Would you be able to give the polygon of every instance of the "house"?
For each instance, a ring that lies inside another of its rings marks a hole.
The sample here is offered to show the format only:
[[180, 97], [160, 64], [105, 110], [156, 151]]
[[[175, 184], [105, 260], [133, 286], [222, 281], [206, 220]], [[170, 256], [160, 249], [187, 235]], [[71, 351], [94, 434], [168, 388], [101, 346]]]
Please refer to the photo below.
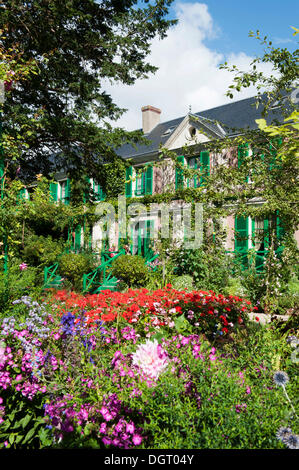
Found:
[[[127, 171], [127, 182], [131, 176], [132, 181], [126, 184], [126, 197], [139, 197], [150, 195], [161, 194], [166, 191], [173, 191], [189, 187], [195, 188], [204, 185], [205, 175], [209, 175], [218, 164], [222, 164], [237, 167], [241, 164], [244, 153], [253, 151], [245, 148], [229, 149], [220, 153], [209, 153], [205, 148], [205, 144], [211, 139], [220, 139], [224, 137], [235, 137], [245, 130], [252, 130], [257, 129], [256, 119], [260, 118], [260, 110], [255, 107], [255, 98], [252, 97], [196, 113], [189, 113], [185, 116], [161, 123], [161, 110], [150, 105], [142, 107], [142, 130], [151, 145], [140, 145], [136, 147], [126, 145], [117, 151], [123, 159], [131, 159], [132, 165]], [[229, 215], [222, 221], [227, 232], [225, 247], [228, 252], [238, 251], [246, 261], [249, 248], [256, 248], [256, 264], [258, 268], [262, 266], [266, 252], [265, 234], [271, 221]], [[139, 222], [134, 227], [132, 235], [132, 253], [146, 254], [146, 248], [149, 243], [148, 239], [149, 227], [153, 235], [153, 227], [157, 229], [160, 225], [159, 214], [152, 213], [150, 219], [146, 213], [139, 217]], [[201, 170], [203, 176], [199, 177], [184, 178], [182, 169], [176, 168], [171, 161], [166, 159], [167, 164], [162, 167], [158, 165], [161, 145], [165, 149], [177, 152], [177, 162], [184, 167]], [[270, 122], [275, 119], [281, 121], [281, 103], [275, 103], [269, 113], [268, 118]], [[187, 157], [182, 150], [184, 146], [189, 146], [195, 149], [191, 157]], [[255, 205], [264, 204], [260, 198], [256, 197], [251, 203]], [[282, 231], [277, 217], [277, 231], [279, 236]], [[296, 231], [295, 237], [299, 246], [299, 231]]]
[[[219, 153], [212, 153], [206, 150], [205, 145], [210, 139], [232, 138], [240, 135], [242, 129], [252, 130], [257, 129], [256, 119], [260, 118], [260, 112], [255, 105], [255, 98], [252, 97], [195, 113], [190, 112], [186, 115], [166, 122], [161, 121], [162, 110], [150, 105], [141, 108], [142, 132], [149, 143], [135, 146], [125, 145], [116, 151], [121, 158], [130, 162], [126, 170], [126, 181], [123, 196], [132, 201], [141, 200], [146, 196], [153, 196], [186, 188], [198, 188], [204, 186], [205, 179], [219, 163], [235, 167], [240, 165], [245, 154], [253, 150], [244, 148], [228, 149]], [[237, 251], [246, 258], [248, 250], [255, 247], [257, 255], [257, 267], [262, 266], [267, 248], [263, 236], [258, 239], [257, 234], [263, 234], [270, 221], [249, 217], [245, 218], [229, 215], [222, 220], [227, 233], [225, 247], [228, 252]], [[153, 206], [149, 215], [147, 209], [131, 222], [128, 232], [130, 240], [130, 250], [132, 254], [139, 254], [149, 259], [151, 253], [151, 241], [161, 227], [161, 211]], [[54, 200], [69, 204], [70, 198], [70, 181], [65, 174], [56, 175], [56, 183], [51, 184], [50, 191]], [[116, 219], [110, 228], [109, 246], [117, 251], [123, 236], [120, 229], [120, 225]], [[97, 252], [104, 248], [101, 224], [96, 224], [92, 230], [92, 245]], [[95, 195], [95, 203], [105, 202], [105, 192], [96, 181], [90, 178], [90, 183]], [[181, 200], [174, 200], [172, 204], [173, 217], [180, 215], [187, 204]], [[74, 234], [74, 249], [79, 249], [83, 242], [83, 228], [78, 226]], [[161, 161], [161, 147], [177, 154], [178, 167], [166, 157]], [[269, 120], [281, 119], [281, 105], [277, 102], [270, 111]], [[201, 169], [201, 176], [184, 177], [182, 168]], [[186, 157], [182, 149], [186, 146], [194, 149], [193, 156]], [[178, 230], [177, 237], [178, 242], [184, 238], [183, 230]], [[258, 205], [264, 202], [256, 197], [251, 204]], [[296, 231], [295, 237], [299, 246], [299, 231]], [[278, 219], [277, 230], [281, 230]], [[253, 245], [256, 238], [259, 244]]]

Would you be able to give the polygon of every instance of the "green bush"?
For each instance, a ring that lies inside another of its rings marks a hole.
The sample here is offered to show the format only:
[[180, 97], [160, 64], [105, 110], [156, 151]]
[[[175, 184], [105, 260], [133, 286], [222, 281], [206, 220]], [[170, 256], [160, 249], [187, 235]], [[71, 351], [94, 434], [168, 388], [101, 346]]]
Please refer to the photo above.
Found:
[[231, 269], [231, 261], [222, 247], [218, 247], [214, 245], [209, 249], [202, 247], [196, 250], [186, 249], [179, 250], [175, 255], [176, 269], [175, 273], [178, 275], [188, 275], [192, 276], [196, 288], [204, 290], [212, 290], [218, 292], [223, 292], [224, 288], [228, 284], [228, 280]]
[[138, 287], [145, 286], [149, 276], [149, 272], [144, 260], [141, 256], [135, 255], [121, 255], [114, 261], [111, 270], [112, 274], [117, 278], [125, 283], [130, 287]]
[[88, 254], [79, 253], [68, 253], [62, 255], [59, 259], [59, 274], [70, 282], [72, 286], [75, 290], [82, 290], [82, 282], [83, 274], [91, 271], [96, 268], [95, 261], [92, 255]]
[[224, 294], [226, 295], [230, 295], [242, 297], [249, 298], [249, 294], [248, 292], [242, 284], [241, 278], [237, 277], [233, 277], [235, 278], [230, 278], [229, 277], [227, 286], [225, 287]]
[[50, 235], [46, 237], [44, 236], [32, 235], [26, 239], [25, 245], [23, 251], [23, 257], [26, 262], [32, 266], [37, 266], [44, 267], [52, 264], [56, 262], [59, 255], [61, 255], [64, 249], [64, 240], [54, 240]]
[[192, 276], [188, 275], [184, 275], [180, 276], [174, 276], [172, 283], [173, 288], [180, 291], [183, 290], [192, 291], [194, 287], [193, 284], [193, 280]]
[[41, 291], [43, 279], [43, 273], [37, 268], [28, 266], [26, 270], [21, 271], [19, 265], [22, 263], [15, 260], [15, 264], [11, 265], [9, 263], [7, 275], [4, 273], [2, 264], [0, 264], [0, 312], [4, 312], [11, 306], [13, 301], [21, 297], [30, 293], [30, 295], [39, 294]]

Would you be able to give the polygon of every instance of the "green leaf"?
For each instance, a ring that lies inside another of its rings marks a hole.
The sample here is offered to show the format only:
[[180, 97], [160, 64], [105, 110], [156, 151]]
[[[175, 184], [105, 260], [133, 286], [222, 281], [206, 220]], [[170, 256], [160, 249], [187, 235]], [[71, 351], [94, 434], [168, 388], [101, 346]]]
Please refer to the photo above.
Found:
[[34, 428], [33, 428], [29, 430], [24, 439], [23, 443], [26, 443], [27, 442], [34, 436], [35, 430]]
[[32, 416], [28, 414], [20, 421], [20, 425], [21, 424], [23, 429], [25, 428], [31, 419], [32, 417]]

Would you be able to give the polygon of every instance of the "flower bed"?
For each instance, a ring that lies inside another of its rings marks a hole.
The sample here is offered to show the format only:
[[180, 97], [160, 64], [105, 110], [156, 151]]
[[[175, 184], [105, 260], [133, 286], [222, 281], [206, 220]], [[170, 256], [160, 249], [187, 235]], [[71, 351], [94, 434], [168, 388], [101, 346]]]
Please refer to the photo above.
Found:
[[244, 325], [248, 319], [248, 315], [258, 308], [252, 306], [250, 302], [239, 297], [231, 295], [227, 297], [213, 292], [197, 291], [192, 292], [178, 291], [169, 285], [165, 288], [150, 292], [146, 289], [134, 290], [130, 289], [125, 293], [106, 291], [100, 294], [82, 296], [72, 292], [59, 291], [54, 295], [54, 299], [59, 301], [61, 305], [60, 310], [62, 314], [70, 310], [75, 315], [83, 310], [85, 319], [91, 325], [98, 321], [111, 322], [124, 319], [130, 324], [137, 324], [148, 330], [159, 329], [169, 329], [180, 326], [174, 321], [181, 317], [181, 324], [183, 318], [196, 330], [214, 336], [224, 336], [232, 332], [237, 325]]
[[[193, 449], [210, 448], [273, 448], [296, 446], [296, 422], [294, 418], [295, 409], [290, 409], [280, 386], [273, 380], [278, 354], [280, 367], [284, 364], [290, 401], [295, 396], [298, 383], [296, 366], [287, 360], [291, 346], [271, 330], [247, 323], [247, 312], [254, 310], [249, 303], [237, 297], [223, 297], [210, 292], [179, 292], [169, 287], [153, 292], [142, 290], [86, 296], [60, 291], [40, 304], [27, 296], [14, 302], [14, 316], [1, 320], [0, 339], [0, 446], [38, 448], [44, 447], [145, 448]], [[234, 337], [234, 343], [221, 348], [214, 340], [220, 335]], [[254, 334], [247, 329], [255, 327]], [[284, 433], [282, 429], [292, 429]]]

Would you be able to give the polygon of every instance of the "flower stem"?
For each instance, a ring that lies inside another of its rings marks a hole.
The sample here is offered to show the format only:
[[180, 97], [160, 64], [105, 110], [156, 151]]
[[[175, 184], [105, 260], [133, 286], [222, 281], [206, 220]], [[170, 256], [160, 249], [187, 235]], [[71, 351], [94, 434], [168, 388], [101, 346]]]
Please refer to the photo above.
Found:
[[289, 397], [286, 390], [285, 385], [282, 385], [285, 395], [287, 399], [290, 404], [294, 414], [298, 420], [298, 417], [293, 406]]

